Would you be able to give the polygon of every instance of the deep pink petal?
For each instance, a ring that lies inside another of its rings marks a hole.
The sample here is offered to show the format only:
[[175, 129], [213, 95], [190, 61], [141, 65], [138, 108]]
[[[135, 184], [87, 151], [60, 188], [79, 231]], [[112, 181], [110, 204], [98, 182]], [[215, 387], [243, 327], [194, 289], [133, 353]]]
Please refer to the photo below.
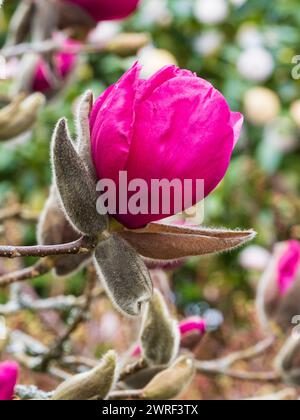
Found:
[[19, 369], [17, 364], [15, 362], [9, 361], [5, 361], [7, 362], [0, 363], [0, 400], [12, 400], [14, 393], [14, 389], [17, 381], [18, 373]]
[[300, 244], [297, 240], [292, 240], [287, 242], [287, 247], [284, 253], [281, 257], [278, 264], [278, 284], [280, 293], [283, 297], [290, 289], [300, 274]]
[[[67, 39], [63, 41], [63, 47], [72, 47], [75, 51], [69, 52], [65, 49], [60, 52], [55, 54], [54, 59], [54, 71], [57, 76], [62, 79], [66, 79], [73, 70], [76, 64], [77, 60], [77, 54], [76, 54], [79, 50], [81, 45], [78, 41]], [[38, 63], [33, 80], [32, 85], [32, 91], [46, 93], [51, 89], [51, 73], [48, 64], [41, 58]], [[58, 37], [54, 37], [54, 39], [61, 39]]]
[[106, 101], [112, 91], [113, 93], [114, 87], [116, 85], [112, 85], [108, 88], [107, 88], [95, 102], [92, 109], [90, 116], [90, 123], [91, 133], [92, 133], [98, 117], [98, 114], [100, 118], [100, 113], [105, 105]]
[[135, 109], [136, 91], [138, 83], [139, 66], [136, 64], [116, 83], [110, 91], [103, 93], [104, 97], [97, 102], [91, 115], [92, 143], [92, 154], [99, 179], [108, 178], [117, 182], [120, 171], [124, 170], [128, 159], [133, 133], [133, 127], [135, 119]]
[[[227, 171], [234, 146], [237, 141], [243, 122], [242, 114], [231, 112], [225, 98], [209, 83], [187, 70], [181, 70], [173, 66], [167, 66], [147, 80], [139, 80], [139, 67], [135, 64], [116, 84], [103, 94], [95, 104], [90, 119], [93, 158], [99, 179], [108, 178], [114, 180], [117, 185], [120, 171], [127, 171], [128, 181], [139, 179], [145, 181], [149, 189], [145, 193], [149, 203], [153, 202], [151, 194], [151, 184], [153, 180], [180, 180], [182, 187], [187, 179], [193, 182], [192, 199], [187, 207], [182, 198], [181, 209], [175, 208], [174, 190], [171, 194], [171, 207], [168, 212], [152, 213], [149, 205], [147, 215], [140, 214], [134, 215], [129, 212], [115, 215], [116, 219], [129, 228], [139, 228], [149, 223], [172, 215], [197, 203], [215, 189]], [[196, 189], [196, 180], [204, 180], [204, 193]], [[129, 192], [128, 199], [135, 194]], [[124, 187], [120, 187], [121, 194]]]
[[197, 77], [193, 73], [188, 70], [184, 70], [180, 69], [174, 65], [169, 65], [164, 67], [153, 75], [147, 80], [140, 84], [138, 92], [138, 97], [137, 95], [138, 100], [146, 100], [155, 90], [157, 88], [167, 81], [176, 77], [182, 77], [186, 76]]
[[240, 113], [236, 112], [232, 112], [231, 115], [231, 124], [233, 128], [234, 132], [234, 146], [236, 146], [237, 142], [238, 142], [243, 125], [244, 120], [244, 116]]
[[138, 5], [139, 0], [61, 0], [71, 3], [75, 4], [85, 10], [94, 20], [99, 21], [119, 19], [123, 19], [135, 11]]
[[204, 319], [199, 317], [191, 317], [182, 321], [179, 325], [179, 327], [181, 335], [184, 335], [193, 331], [197, 331], [201, 334], [205, 333], [207, 328], [206, 323]]
[[[199, 78], [193, 77], [177, 77], [169, 80], [156, 89], [148, 99], [137, 103], [134, 133], [129, 158], [126, 166], [129, 180], [139, 178], [146, 180], [150, 188], [151, 179], [169, 179], [192, 180], [203, 179], [205, 183], [205, 197], [217, 186], [224, 176], [228, 167], [233, 148], [234, 140], [233, 128], [230, 123], [231, 114], [228, 106], [223, 96], [207, 82]], [[118, 215], [117, 219], [129, 228], [138, 228], [151, 222], [174, 214], [172, 207], [170, 214], [158, 215]], [[193, 194], [193, 205], [200, 201], [195, 188]]]

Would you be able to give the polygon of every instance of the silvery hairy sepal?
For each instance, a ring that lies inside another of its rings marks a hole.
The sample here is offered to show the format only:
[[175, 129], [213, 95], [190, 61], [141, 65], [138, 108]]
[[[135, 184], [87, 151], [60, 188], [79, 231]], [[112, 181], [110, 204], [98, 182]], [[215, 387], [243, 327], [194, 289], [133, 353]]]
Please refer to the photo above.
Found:
[[78, 232], [91, 237], [98, 236], [108, 229], [108, 216], [98, 215], [96, 204], [98, 197], [96, 189], [96, 183], [89, 173], [83, 160], [77, 152], [70, 138], [66, 120], [62, 118], [58, 123], [55, 130], [52, 143], [52, 162], [54, 178], [61, 202], [67, 218]]
[[228, 251], [237, 248], [254, 239], [257, 233], [252, 230], [240, 231], [242, 230], [214, 229], [207, 228], [200, 226], [180, 225], [170, 224], [162, 222], [154, 222], [141, 229], [120, 231], [120, 235], [137, 250], [140, 255], [151, 260], [179, 260], [187, 257], [213, 254]]
[[102, 216], [97, 213], [96, 202], [98, 198], [96, 188], [96, 178], [92, 164], [90, 153], [88, 118], [92, 100], [92, 94], [88, 91], [83, 97], [80, 104], [77, 124], [78, 138], [76, 148], [71, 141], [65, 119], [60, 120], [54, 133], [52, 147], [52, 162], [55, 186], [59, 201], [67, 219], [75, 230], [81, 234], [92, 238], [97, 243], [94, 254], [94, 262], [100, 279], [116, 308], [126, 315], [135, 316], [141, 313], [143, 303], [148, 302], [152, 295], [152, 284], [149, 273], [142, 259], [131, 245], [125, 240], [116, 234], [110, 234], [108, 230], [108, 216]]
[[294, 335], [293, 333], [291, 336], [286, 342], [280, 351], [278, 355], [275, 360], [275, 368], [278, 373], [283, 379], [286, 384], [300, 386], [300, 337], [299, 333]]
[[[80, 234], [75, 230], [67, 219], [60, 205], [60, 201], [56, 185], [52, 185], [50, 191], [48, 199], [41, 214], [37, 231], [37, 235], [39, 244], [44, 245], [61, 244], [71, 242], [80, 238]], [[90, 143], [89, 116], [93, 101], [93, 95], [91, 91], [87, 91], [82, 97], [79, 104], [76, 121], [77, 125], [77, 150], [91, 176], [96, 180], [95, 171], [91, 160]], [[86, 254], [70, 255], [55, 257], [55, 265], [53, 271], [56, 276], [67, 276], [74, 273], [88, 263], [91, 257], [91, 253]]]
[[98, 366], [87, 372], [80, 374], [74, 376], [62, 383], [54, 392], [52, 399], [55, 400], [102, 400], [106, 399], [116, 383], [118, 374], [117, 361], [117, 356], [114, 351], [110, 351], [104, 355]]
[[143, 357], [147, 362], [149, 366], [167, 365], [173, 362], [178, 353], [179, 349], [180, 336], [177, 321], [173, 319], [168, 309], [163, 297], [159, 291], [155, 289], [153, 297], [147, 305], [144, 315], [141, 337], [141, 345]]
[[77, 151], [79, 155], [83, 161], [90, 175], [94, 180], [96, 184], [98, 182], [95, 168], [92, 160], [91, 149], [90, 127], [89, 118], [90, 114], [93, 104], [93, 95], [92, 91], [88, 90], [80, 99], [79, 105], [77, 111], [77, 115], [75, 120], [77, 125]]
[[[37, 229], [37, 237], [39, 245], [48, 245], [68, 243], [76, 240], [80, 238], [80, 234], [75, 230], [66, 218], [64, 213], [59, 203], [58, 193], [55, 185], [52, 185], [50, 191], [49, 196], [40, 217]], [[91, 260], [91, 253], [83, 253], [85, 254], [57, 256], [52, 257], [55, 261], [53, 272], [56, 277], [64, 277], [73, 274], [86, 265]]]
[[152, 298], [153, 288], [149, 272], [142, 259], [130, 245], [123, 239], [116, 234], [112, 234], [109, 238], [99, 243], [95, 249], [94, 260], [99, 277], [102, 283], [115, 306], [124, 313], [131, 316], [136, 316], [140, 314], [144, 303], [148, 302]]

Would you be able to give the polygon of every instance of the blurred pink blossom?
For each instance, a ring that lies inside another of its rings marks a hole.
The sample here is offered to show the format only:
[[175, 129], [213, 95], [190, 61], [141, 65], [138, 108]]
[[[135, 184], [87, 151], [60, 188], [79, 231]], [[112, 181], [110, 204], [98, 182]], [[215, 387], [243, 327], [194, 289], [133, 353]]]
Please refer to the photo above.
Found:
[[14, 388], [16, 384], [19, 369], [17, 363], [16, 363], [12, 361], [5, 361], [7, 362], [0, 363], [0, 400], [12, 400], [13, 398], [14, 392]]

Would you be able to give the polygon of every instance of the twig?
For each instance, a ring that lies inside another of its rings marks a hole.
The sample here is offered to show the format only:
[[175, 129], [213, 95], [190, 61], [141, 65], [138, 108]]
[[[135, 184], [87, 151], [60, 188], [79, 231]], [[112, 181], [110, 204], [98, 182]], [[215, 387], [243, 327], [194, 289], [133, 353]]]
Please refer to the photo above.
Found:
[[270, 401], [275, 400], [273, 401], [280, 400], [293, 400], [297, 399], [297, 393], [295, 389], [291, 388], [287, 388], [277, 392], [263, 396], [258, 397], [254, 397], [246, 399], [244, 400], [249, 401]]
[[48, 369], [50, 362], [55, 359], [59, 359], [62, 354], [64, 350], [64, 346], [65, 342], [69, 339], [70, 335], [74, 332], [84, 319], [86, 310], [88, 309], [91, 301], [93, 297], [92, 291], [94, 286], [94, 281], [88, 283], [88, 287], [86, 293], [86, 299], [85, 304], [82, 308], [78, 309], [78, 311], [73, 320], [65, 332], [53, 345], [48, 352], [44, 354], [38, 368], [43, 371]]
[[[50, 353], [48, 347], [43, 344], [39, 341], [29, 335], [18, 330], [14, 330], [9, 333], [11, 343], [8, 348], [9, 352], [13, 353], [14, 357], [19, 363], [25, 367], [36, 371], [40, 370], [41, 361], [46, 354]], [[65, 380], [72, 376], [60, 368], [56, 366], [49, 366], [48, 373], [54, 377], [63, 380]]]
[[61, 362], [62, 364], [67, 366], [82, 365], [86, 367], [88, 367], [92, 369], [97, 366], [97, 361], [93, 359], [88, 358], [81, 356], [67, 356], [63, 357]]
[[0, 315], [9, 315], [14, 314], [22, 310], [29, 310], [37, 312], [50, 310], [65, 311], [74, 308], [80, 308], [84, 307], [86, 300], [84, 297], [66, 296], [59, 296], [51, 298], [45, 299], [39, 299], [35, 300], [27, 296], [21, 296], [18, 301], [11, 301], [6, 304], [0, 306]]
[[111, 400], [115, 400], [134, 399], [142, 399], [143, 397], [143, 391], [141, 390], [117, 390], [119, 391], [114, 391], [109, 394], [109, 399]]
[[64, 381], [70, 378], [72, 375], [59, 368], [55, 366], [49, 366], [48, 373], [54, 377], [63, 381]]
[[32, 385], [30, 386], [21, 385], [17, 385], [15, 388], [15, 396], [21, 399], [22, 400], [49, 400], [51, 397], [53, 393], [51, 392], [45, 392]]
[[125, 366], [125, 367], [121, 373], [119, 379], [121, 381], [125, 380], [127, 377], [139, 372], [147, 367], [147, 364], [145, 360], [143, 359], [141, 359], [129, 365]]
[[231, 366], [242, 360], [248, 360], [259, 356], [272, 346], [275, 340], [274, 336], [266, 339], [247, 349], [233, 353], [223, 358], [209, 361], [197, 361], [196, 365], [198, 373], [203, 373], [213, 375], [224, 375], [236, 379], [246, 381], [269, 382], [277, 382], [281, 379], [279, 375], [273, 371], [269, 372], [242, 372], [231, 369]]
[[49, 272], [54, 266], [54, 260], [50, 258], [45, 258], [40, 260], [32, 266], [27, 268], [0, 276], [0, 287], [4, 287], [9, 285], [13, 283], [29, 280], [45, 274]]
[[208, 362], [218, 366], [222, 369], [225, 369], [242, 360], [248, 360], [257, 357], [262, 354], [274, 344], [275, 338], [271, 336], [251, 347], [245, 350], [240, 351], [232, 353], [225, 357], [214, 361]]
[[61, 51], [70, 54], [88, 54], [99, 53], [107, 51], [117, 51], [123, 49], [125, 52], [127, 48], [131, 52], [138, 50], [149, 43], [149, 36], [144, 33], [140, 33], [136, 34], [124, 34], [111, 39], [104, 43], [98, 45], [86, 43], [87, 44], [75, 45], [62, 45], [62, 43], [49, 39], [40, 42], [28, 43], [22, 43], [15, 45], [3, 47], [0, 53], [4, 58], [9, 59], [13, 57], [20, 57], [26, 54], [32, 53], [45, 55]]
[[64, 255], [76, 255], [90, 252], [95, 246], [95, 242], [94, 238], [83, 236], [75, 241], [69, 243], [57, 245], [52, 245], [44, 246], [40, 245], [32, 246], [0, 246], [0, 257], [15, 258], [24, 256], [29, 257], [29, 256], [36, 257], [42, 257]]
[[[53, 392], [46, 392], [39, 389], [35, 386], [17, 385], [15, 388], [15, 396], [23, 400], [48, 400], [52, 398]], [[109, 394], [109, 399], [112, 400], [137, 399], [141, 399], [143, 397], [142, 390], [121, 390], [119, 391], [114, 391]]]
[[276, 373], [272, 371], [270, 372], [247, 372], [237, 371], [230, 369], [226, 368], [222, 368], [219, 366], [209, 362], [202, 362], [198, 361], [196, 364], [197, 372], [199, 373], [213, 375], [223, 375], [229, 377], [233, 379], [252, 382], [276, 382], [276, 383], [281, 381], [281, 377]]

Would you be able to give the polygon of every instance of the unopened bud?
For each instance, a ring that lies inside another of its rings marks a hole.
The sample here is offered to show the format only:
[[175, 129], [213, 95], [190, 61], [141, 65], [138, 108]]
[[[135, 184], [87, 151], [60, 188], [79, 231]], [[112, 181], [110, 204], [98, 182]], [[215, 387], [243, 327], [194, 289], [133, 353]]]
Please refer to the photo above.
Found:
[[195, 370], [195, 366], [194, 361], [191, 357], [187, 356], [182, 356], [176, 360], [172, 366], [155, 376], [149, 384], [143, 389], [142, 393], [143, 399], [152, 400], [166, 400], [174, 398], [180, 394], [190, 383], [194, 376]]
[[17, 97], [13, 102], [0, 110], [0, 141], [13, 139], [13, 138], [26, 132], [32, 127], [36, 120], [38, 112], [44, 104], [44, 96], [39, 93], [35, 93], [25, 98], [22, 96]]
[[61, 119], [57, 126], [53, 137], [52, 156], [52, 162], [55, 181], [63, 208], [68, 219], [76, 230], [83, 234], [90, 236], [98, 235], [108, 228], [108, 220], [107, 216], [100, 215], [97, 211], [96, 204], [98, 197], [96, 190], [96, 184], [94, 180], [90, 175], [83, 161], [75, 149], [69, 136], [67, 124], [65, 119]]
[[93, 104], [93, 94], [91, 91], [87, 91], [82, 97], [79, 104], [78, 108], [76, 121], [77, 125], [77, 131], [78, 139], [77, 150], [79, 155], [83, 161], [92, 178], [97, 182], [96, 171], [92, 160], [91, 149], [90, 126], [89, 118], [90, 114]]
[[106, 399], [115, 384], [117, 375], [117, 354], [113, 351], [109, 351], [103, 358], [100, 364], [96, 367], [88, 372], [76, 375], [62, 383], [54, 392], [52, 399], [55, 400], [101, 400]]
[[268, 330], [273, 325], [277, 330], [279, 328], [284, 331], [290, 331], [293, 326], [292, 321], [294, 316], [300, 313], [300, 242], [293, 240], [281, 243], [278, 243], [275, 247], [273, 256], [260, 281], [257, 296], [257, 308], [261, 325]]
[[155, 289], [152, 300], [148, 304], [146, 311], [145, 311], [141, 337], [141, 344], [143, 356], [149, 365], [167, 365], [173, 362], [178, 353], [180, 338], [179, 330], [177, 322], [171, 316], [163, 297], [159, 291]]

